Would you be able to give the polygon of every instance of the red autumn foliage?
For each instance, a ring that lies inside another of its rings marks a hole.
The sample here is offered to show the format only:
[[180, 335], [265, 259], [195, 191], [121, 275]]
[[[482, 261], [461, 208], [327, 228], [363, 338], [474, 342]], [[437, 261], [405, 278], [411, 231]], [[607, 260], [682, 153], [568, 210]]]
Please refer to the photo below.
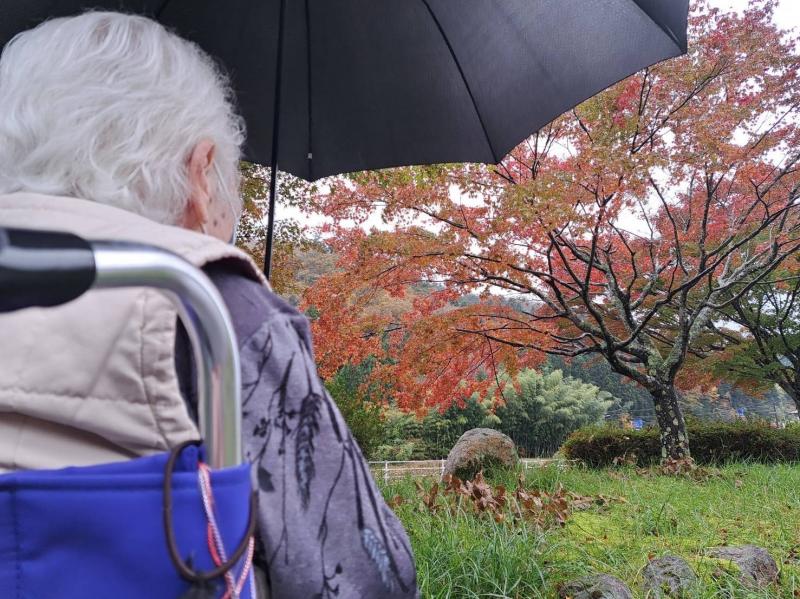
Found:
[[[331, 218], [330, 243], [340, 256], [340, 271], [320, 280], [304, 297], [320, 313], [314, 324], [321, 367], [328, 375], [345, 363], [378, 357], [372, 381], [385, 385], [403, 408], [420, 410], [444, 406], [495, 384], [499, 370], [511, 372], [539, 363], [545, 353], [569, 356], [601, 354], [615, 370], [642, 385], [654, 395], [665, 452], [675, 459], [689, 455], [685, 428], [674, 391], [685, 364], [694, 365], [719, 347], [714, 316], [729, 304], [743, 281], [772, 271], [800, 249], [799, 58], [793, 41], [772, 23], [773, 1], [759, 0], [741, 15], [723, 13], [697, 1], [691, 20], [691, 47], [688, 56], [660, 64], [621, 82], [535, 134], [497, 166], [448, 165], [369, 172], [333, 181], [328, 192], [312, 198], [311, 207]], [[415, 298], [403, 313], [379, 309], [382, 300], [411, 293]], [[377, 210], [388, 227], [367, 232], [361, 227]], [[473, 294], [477, 303], [455, 303], [466, 294]], [[521, 306], [508, 301], [511, 294], [525, 298]], [[692, 382], [697, 382], [703, 366], [693, 369]]]

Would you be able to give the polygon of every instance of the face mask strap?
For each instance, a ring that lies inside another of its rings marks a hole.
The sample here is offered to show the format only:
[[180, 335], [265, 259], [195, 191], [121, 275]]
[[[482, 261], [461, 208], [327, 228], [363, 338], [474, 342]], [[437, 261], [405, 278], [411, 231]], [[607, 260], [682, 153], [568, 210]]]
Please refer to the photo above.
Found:
[[[236, 209], [231, 198], [225, 194], [225, 199], [231, 212], [233, 220], [233, 229], [231, 237], [229, 241], [230, 245], [235, 245], [237, 239], [239, 224], [241, 216]], [[213, 168], [218, 181], [218, 187], [221, 187], [223, 178], [216, 160], [213, 163]]]
[[235, 211], [234, 213], [234, 224], [232, 234], [229, 243], [232, 245], [236, 245], [239, 223], [239, 219], [236, 218]]

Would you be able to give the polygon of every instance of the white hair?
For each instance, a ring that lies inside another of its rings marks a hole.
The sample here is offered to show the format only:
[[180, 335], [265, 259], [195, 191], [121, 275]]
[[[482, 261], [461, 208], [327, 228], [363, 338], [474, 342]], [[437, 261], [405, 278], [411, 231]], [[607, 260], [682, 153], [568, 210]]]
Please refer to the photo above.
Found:
[[0, 193], [25, 191], [82, 198], [120, 207], [166, 224], [179, 224], [189, 196], [187, 161], [194, 147], [205, 138], [215, 143], [216, 189], [211, 190], [240, 208], [238, 163], [245, 130], [235, 111], [230, 84], [208, 55], [197, 46], [171, 33], [158, 23], [143, 17], [107, 12], [88, 12], [76, 17], [53, 19], [16, 36], [0, 54]]

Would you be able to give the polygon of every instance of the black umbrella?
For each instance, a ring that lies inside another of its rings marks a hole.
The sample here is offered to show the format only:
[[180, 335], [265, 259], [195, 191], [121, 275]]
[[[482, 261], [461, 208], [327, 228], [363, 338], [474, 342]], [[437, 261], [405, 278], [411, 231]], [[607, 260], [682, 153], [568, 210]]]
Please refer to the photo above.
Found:
[[615, 82], [647, 66], [686, 52], [688, 0], [240, 0], [230, 2], [193, 0], [0, 0], [0, 43], [49, 16], [74, 14], [89, 6], [148, 14], [200, 45], [224, 64], [237, 90], [239, 106], [248, 126], [247, 159], [272, 166], [266, 268], [270, 262], [277, 168], [310, 181], [340, 173], [394, 166], [448, 162], [499, 162], [516, 144], [562, 113]]

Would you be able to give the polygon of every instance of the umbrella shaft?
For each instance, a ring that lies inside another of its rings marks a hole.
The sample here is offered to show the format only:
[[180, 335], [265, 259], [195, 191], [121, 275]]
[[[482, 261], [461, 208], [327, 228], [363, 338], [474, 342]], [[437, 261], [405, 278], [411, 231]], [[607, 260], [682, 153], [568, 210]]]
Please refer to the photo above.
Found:
[[274, 242], [275, 210], [277, 194], [277, 189], [278, 169], [277, 164], [273, 161], [271, 168], [271, 175], [269, 191], [268, 219], [265, 243], [264, 273], [268, 280], [270, 279], [272, 267], [272, 255]]
[[264, 273], [268, 280], [271, 276], [276, 198], [277, 194], [278, 162], [281, 104], [281, 93], [283, 74], [283, 53], [286, 0], [280, 0], [279, 24], [276, 57], [276, 69], [272, 140], [271, 163], [271, 174], [269, 194], [269, 208], [264, 265]]

